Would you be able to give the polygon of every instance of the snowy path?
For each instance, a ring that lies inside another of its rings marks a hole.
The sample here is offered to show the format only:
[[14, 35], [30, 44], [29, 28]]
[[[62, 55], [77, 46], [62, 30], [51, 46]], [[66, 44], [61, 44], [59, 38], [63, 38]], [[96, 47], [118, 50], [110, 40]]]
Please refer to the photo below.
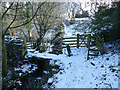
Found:
[[[87, 48], [81, 48], [79, 49], [75, 48], [71, 48], [73, 55], [74, 56], [69, 57], [65, 54], [56, 55], [52, 54], [44, 53], [38, 53], [36, 50], [34, 53], [28, 52], [28, 55], [31, 56], [43, 57], [44, 56], [46, 58], [50, 58], [54, 59], [49, 63], [53, 64], [58, 65], [64, 70], [62, 70], [56, 74], [51, 78], [48, 81], [48, 83], [54, 82], [52, 86], [56, 88], [112, 88], [118, 88], [118, 66], [117, 68], [118, 62], [118, 54], [116, 53], [112, 53], [112, 52], [108, 54], [104, 54], [103, 56], [99, 56], [92, 59], [89, 59], [88, 62], [86, 58], [87, 56]], [[63, 52], [66, 53], [66, 52], [65, 48]], [[53, 62], [56, 60], [58, 62]]]
[[[51, 62], [49, 63], [53, 64], [58, 65], [64, 70], [61, 70], [51, 78], [49, 78], [48, 83], [53, 83], [51, 87], [60, 88], [112, 88], [118, 88], [118, 58], [118, 53], [116, 53], [110, 52], [109, 54], [105, 54], [97, 57], [92, 58], [88, 60], [86, 59], [87, 57], [87, 50], [89, 50], [85, 47], [81, 48], [78, 49], [76, 48], [71, 48], [71, 49], [73, 56], [69, 57], [67, 55], [66, 49], [63, 49], [63, 54], [56, 55], [52, 54], [44, 53], [40, 53], [37, 51], [33, 52], [35, 53], [28, 52], [28, 57], [35, 56], [39, 57], [52, 58]], [[73, 26], [66, 26], [65, 29], [65, 37], [77, 36], [77, 33], [82, 34], [84, 33], [71, 29], [76, 25], [71, 25]]]
[[[57, 88], [108, 88], [112, 87], [113, 88], [117, 88], [118, 86], [118, 74], [117, 72], [118, 68], [110, 69], [110, 66], [117, 66], [118, 62], [118, 55], [116, 54], [113, 55], [109, 54], [105, 54], [104, 56], [100, 56], [86, 61], [86, 52], [87, 52], [86, 48], [82, 48], [77, 50], [73, 49], [72, 51], [76, 51], [76, 55], [74, 55], [70, 57], [61, 57], [61, 61], [65, 66], [64, 70], [55, 75], [58, 79], [57, 78], [53, 84]], [[94, 64], [96, 65], [92, 65], [91, 62]], [[109, 58], [109, 60], [105, 60], [108, 58]], [[111, 71], [116, 70], [113, 72]]]
[[[117, 68], [118, 62], [118, 54], [112, 54], [112, 52], [108, 54], [102, 55], [104, 56], [99, 56], [92, 59], [89, 59], [87, 62], [87, 48], [81, 48], [79, 49], [75, 48], [71, 48], [73, 56], [69, 57], [67, 57], [64, 53], [63, 55], [59, 55], [59, 60], [62, 60], [55, 63], [59, 65], [61, 64], [59, 63], [63, 63], [60, 68], [64, 68], [64, 70], [62, 70], [53, 77], [58, 79], [54, 80], [53, 81], [53, 87], [58, 88], [112, 88], [118, 88], [118, 66]], [[76, 25], [75, 23], [74, 25], [68, 26], [65, 27], [65, 37], [67, 37], [76, 36], [79, 32], [79, 34], [83, 34], [85, 32], [80, 32], [75, 30], [74, 28]], [[80, 31], [84, 26], [79, 28]], [[52, 78], [48, 80], [48, 82], [52, 80]], [[65, 51], [67, 53], [64, 49], [63, 53]], [[83, 24], [84, 25], [87, 23]]]

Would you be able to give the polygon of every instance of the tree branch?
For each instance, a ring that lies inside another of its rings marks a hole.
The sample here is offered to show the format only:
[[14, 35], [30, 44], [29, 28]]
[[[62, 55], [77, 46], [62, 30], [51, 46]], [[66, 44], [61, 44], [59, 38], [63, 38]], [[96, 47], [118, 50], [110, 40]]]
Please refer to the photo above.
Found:
[[35, 13], [32, 18], [28, 21], [20, 25], [15, 26], [11, 27], [10, 26], [10, 30], [12, 28], [17, 28], [25, 25], [32, 21], [35, 16], [37, 13], [39, 9], [45, 2], [43, 2], [37, 9]]
[[33, 20], [34, 25], [37, 30], [37, 34], [38, 33], [38, 29], [39, 30], [34, 19]]
[[15, 20], [16, 18], [17, 12], [18, 2], [17, 4], [15, 14], [15, 15], [12, 21], [6, 29], [3, 35], [5, 35], [5, 34], [8, 30]]
[[3, 14], [2, 16], [2, 20], [3, 19], [5, 15], [12, 6], [14, 4], [12, 3]]

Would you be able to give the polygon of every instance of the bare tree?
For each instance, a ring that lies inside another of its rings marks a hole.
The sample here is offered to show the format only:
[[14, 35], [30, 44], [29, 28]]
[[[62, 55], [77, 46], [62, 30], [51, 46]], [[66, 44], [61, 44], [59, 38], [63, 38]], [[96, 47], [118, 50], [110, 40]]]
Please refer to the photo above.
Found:
[[2, 74], [4, 76], [6, 76], [7, 72], [7, 57], [6, 53], [5, 40], [5, 36], [9, 29], [13, 29], [24, 26], [33, 20], [33, 19], [37, 13], [39, 9], [40, 7], [41, 9], [41, 7], [45, 2], [42, 3], [38, 5], [36, 10], [32, 17], [28, 20], [27, 21], [22, 19], [23, 20], [20, 20], [20, 16], [22, 18], [24, 18], [24, 14], [22, 17], [20, 14], [20, 10], [24, 10], [25, 8], [24, 9], [24, 5], [23, 3], [19, 3], [11, 2], [13, 3], [8, 3], [10, 4], [9, 7], [6, 7], [6, 3], [2, 3], [3, 13], [1, 18], [0, 18], [3, 23], [4, 26], [2, 30], [2, 39], [1, 38], [0, 40], [2, 40]]
[[62, 3], [52, 2], [46, 2], [39, 10], [37, 15], [36, 16], [34, 20], [34, 24], [37, 30], [37, 32], [39, 36], [38, 40], [37, 41], [37, 47], [39, 47], [39, 46], [42, 42], [45, 35], [48, 30], [52, 28], [56, 25], [60, 23], [61, 23], [62, 19], [63, 20], [60, 15], [61, 15], [62, 12], [60, 11], [62, 11], [60, 6], [61, 6]]

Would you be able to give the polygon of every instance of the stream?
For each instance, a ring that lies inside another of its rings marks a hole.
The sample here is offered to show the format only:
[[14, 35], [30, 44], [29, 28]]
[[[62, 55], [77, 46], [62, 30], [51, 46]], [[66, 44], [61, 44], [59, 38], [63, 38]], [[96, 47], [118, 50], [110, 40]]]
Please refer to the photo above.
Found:
[[15, 42], [9, 42], [11, 43], [6, 43], [7, 47], [7, 52], [8, 62], [7, 60], [8, 66], [8, 73], [6, 78], [3, 78], [2, 89], [3, 90], [10, 90], [15, 89], [22, 90], [32, 88], [34, 89], [49, 88], [52, 83], [47, 83], [48, 79], [52, 77], [54, 74], [59, 72], [59, 70], [60, 70], [58, 65], [51, 65], [50, 62], [51, 59], [47, 59], [35, 57], [34, 56], [29, 58], [25, 58], [24, 56], [21, 56], [22, 54], [21, 50], [22, 46], [18, 47], [19, 46], [14, 43]]
[[[54, 74], [59, 72], [59, 67], [60, 66], [56, 65], [53, 66], [49, 64], [50, 60], [39, 60], [41, 59], [34, 57], [33, 57], [29, 58], [30, 59], [24, 61], [24, 63], [18, 66], [16, 64], [16, 67], [11, 67], [9, 68], [14, 68], [15, 71], [10, 73], [12, 74], [11, 75], [9, 80], [5, 79], [7, 80], [5, 81], [10, 83], [7, 84], [7, 89], [15, 89], [15, 88], [18, 89], [22, 90], [26, 88], [32, 88], [36, 89], [47, 88], [50, 86], [47, 82], [49, 78], [51, 78], [53, 75]], [[3, 90], [5, 90], [6, 89], [6, 85], [3, 84]], [[13, 79], [13, 83], [11, 83], [9, 82], [12, 81]]]

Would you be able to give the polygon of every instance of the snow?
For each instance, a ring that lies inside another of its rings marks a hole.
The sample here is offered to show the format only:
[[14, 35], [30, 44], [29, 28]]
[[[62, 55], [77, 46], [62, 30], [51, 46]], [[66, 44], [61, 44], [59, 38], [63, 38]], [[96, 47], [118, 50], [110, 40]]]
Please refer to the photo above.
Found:
[[[60, 62], [56, 62], [56, 64], [62, 62], [64, 66], [64, 70], [62, 70], [53, 77], [57, 77], [56, 81], [55, 79], [53, 85], [54, 86], [57, 88], [108, 88], [112, 87], [113, 88], [117, 88], [118, 86], [118, 77], [114, 75], [118, 75], [117, 71], [118, 69], [117, 65], [118, 63], [118, 54], [110, 55], [112, 54], [106, 54], [102, 56], [99, 56], [95, 58], [91, 59], [87, 61], [86, 58], [87, 49], [85, 48], [82, 48], [78, 49], [72, 49], [72, 51], [74, 55], [70, 57], [64, 56], [63, 56], [59, 59], [61, 60]], [[115, 66], [116, 66], [116, 71], [114, 72], [111, 71], [109, 67], [110, 65]], [[106, 58], [108, 58], [109, 56], [109, 60], [107, 62]], [[95, 64], [95, 66], [92, 65], [91, 62]], [[105, 67], [100, 67], [103, 65]], [[107, 80], [104, 80], [105, 79]]]
[[48, 71], [42, 71], [46, 74], [48, 74], [50, 72]]
[[40, 80], [41, 80], [41, 77], [38, 77], [35, 79]]
[[[102, 57], [102, 55], [94, 58], [90, 58], [89, 60], [85, 59], [87, 58], [87, 50], [89, 50], [85, 47], [83, 47], [78, 49], [76, 48], [71, 48], [71, 49], [73, 56], [69, 57], [64, 53], [67, 53], [65, 48], [64, 50], [63, 48], [63, 54], [57, 55], [45, 53], [32, 53], [28, 52], [28, 53], [39, 57], [43, 56], [52, 58], [52, 61], [51, 59], [50, 64], [57, 65], [59, 65], [61, 70], [51, 78], [49, 78], [48, 83], [53, 82], [52, 86], [50, 87], [55, 86], [57, 88], [108, 88], [112, 87], [113, 88], [117, 88], [118, 86], [118, 65], [118, 53], [114, 53], [114, 55], [112, 52], [108, 54], [104, 54]], [[46, 71], [44, 71], [45, 74], [49, 73]], [[112, 73], [112, 69], [115, 69], [114, 73], [113, 71]], [[93, 63], [94, 65], [90, 64]], [[110, 58], [109, 59], [109, 60], [106, 59]], [[57, 79], [54, 78], [56, 77]]]
[[52, 71], [59, 71], [56, 69], [52, 69]]
[[19, 76], [23, 75], [21, 74], [23, 73], [19, 73]]
[[[88, 59], [87, 61], [87, 56], [88, 48], [86, 47], [82, 47], [80, 48], [70, 48], [73, 55], [69, 57], [68, 55], [67, 57], [67, 51], [64, 47], [63, 52], [63, 54], [56, 55], [47, 53], [48, 52], [40, 53], [37, 51], [31, 53], [29, 48], [27, 56], [30, 57], [34, 56], [39, 57], [47, 58], [51, 58], [50, 63], [52, 65], [59, 65], [61, 70], [56, 74], [52, 75], [54, 76], [48, 79], [48, 83], [52, 83], [51, 88], [88, 88], [118, 88], [118, 77], [119, 79], [118, 72], [118, 67], [119, 53], [117, 53], [109, 52], [108, 54], [100, 55], [96, 57], [90, 57], [89, 61]], [[77, 33], [82, 34], [85, 32], [74, 31], [76, 30], [71, 28], [73, 28], [77, 25], [75, 24], [72, 25], [68, 26], [65, 26], [65, 37], [69, 37], [73, 36], [73, 32], [75, 37], [77, 35]], [[44, 73], [49, 73], [46, 71], [44, 71]], [[95, 48], [97, 47], [92, 47]], [[54, 68], [53, 71], [55, 70]]]
[[52, 83], [54, 79], [53, 78], [49, 78], [48, 83]]
[[17, 83], [21, 86], [22, 85], [20, 81], [16, 81], [16, 83]]
[[[18, 68], [14, 68], [16, 72], [17, 71], [20, 71], [21, 69], [22, 73], [19, 73], [19, 77], [20, 76], [24, 73], [26, 72], [31, 73], [37, 69], [38, 68], [36, 64], [30, 64], [32, 63], [28, 64], [27, 63]], [[30, 71], [30, 69], [33, 65], [33, 67]]]
[[26, 56], [28, 57], [32, 57], [33, 56], [42, 58], [49, 59], [53, 58], [53, 57], [57, 55], [49, 54], [47, 52], [39, 53], [39, 51], [36, 51], [32, 53], [30, 51], [32, 50], [30, 49], [31, 50], [27, 49], [28, 53]]
[[69, 26], [66, 26], [64, 23], [64, 29], [65, 33], [64, 37], [68, 37], [77, 36], [77, 34], [81, 34], [79, 35], [87, 33], [88, 34], [90, 30], [89, 28], [90, 20], [87, 19], [89, 18], [85, 18], [81, 20], [79, 19], [75, 21], [78, 21], [74, 24]]

